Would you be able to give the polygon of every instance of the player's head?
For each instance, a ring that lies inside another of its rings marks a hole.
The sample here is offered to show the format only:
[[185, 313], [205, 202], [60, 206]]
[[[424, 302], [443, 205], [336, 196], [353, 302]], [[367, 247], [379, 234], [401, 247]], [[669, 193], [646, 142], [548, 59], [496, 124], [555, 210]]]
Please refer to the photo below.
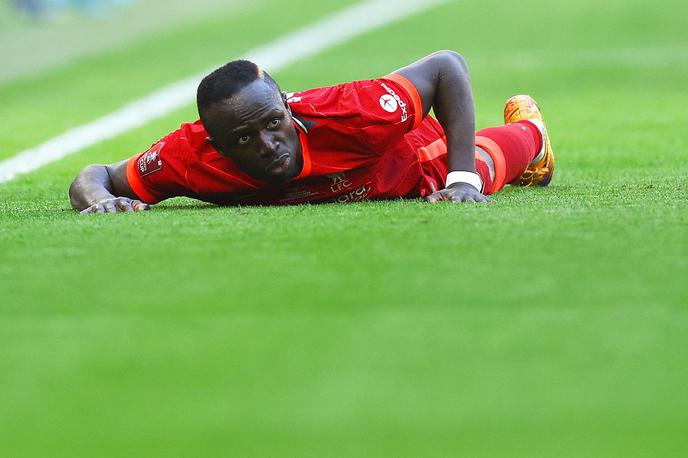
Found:
[[208, 140], [220, 154], [232, 158], [241, 169], [255, 178], [276, 182], [287, 180], [299, 174], [301, 166], [301, 148], [297, 132], [291, 121], [291, 113], [284, 94], [274, 80], [256, 64], [245, 60], [237, 60], [229, 63], [206, 76], [199, 85], [197, 93], [197, 101], [200, 118], [209, 135]]

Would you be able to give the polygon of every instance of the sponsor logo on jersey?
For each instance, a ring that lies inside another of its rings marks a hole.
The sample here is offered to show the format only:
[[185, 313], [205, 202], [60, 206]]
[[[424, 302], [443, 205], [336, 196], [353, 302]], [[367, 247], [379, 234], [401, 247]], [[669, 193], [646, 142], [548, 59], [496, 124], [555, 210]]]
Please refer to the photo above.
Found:
[[149, 175], [162, 169], [163, 162], [160, 158], [160, 152], [164, 145], [164, 142], [160, 141], [140, 156], [137, 162], [138, 171], [141, 177]]
[[392, 95], [388, 94], [384, 94], [380, 97], [379, 102], [382, 108], [386, 111], [392, 113], [396, 112], [398, 108], [398, 104]]
[[407, 105], [395, 91], [382, 81], [381, 85], [385, 90], [389, 94], [383, 94], [379, 101], [382, 108], [386, 111], [392, 113], [396, 112], [399, 107], [402, 110], [401, 121], [404, 122], [408, 119]]
[[372, 189], [372, 183], [367, 183], [362, 186], [345, 194], [339, 196], [332, 200], [333, 202], [344, 203], [352, 202], [361, 201], [366, 199], [370, 193]]

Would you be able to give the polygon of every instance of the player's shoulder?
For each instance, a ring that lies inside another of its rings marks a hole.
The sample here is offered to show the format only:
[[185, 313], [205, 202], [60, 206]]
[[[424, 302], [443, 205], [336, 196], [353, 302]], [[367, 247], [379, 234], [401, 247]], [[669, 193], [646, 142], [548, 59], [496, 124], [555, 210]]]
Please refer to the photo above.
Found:
[[333, 85], [301, 90], [287, 93], [287, 101], [294, 112], [302, 115], [320, 117], [345, 117], [359, 113], [362, 105], [372, 102], [377, 103], [380, 97], [388, 91], [389, 81], [382, 78], [376, 79], [360, 80], [345, 82]]
[[187, 156], [195, 156], [209, 145], [206, 140], [208, 135], [200, 120], [194, 122], [182, 123], [179, 128], [162, 138], [156, 145], [160, 152], [168, 156], [184, 157]]
[[369, 80], [357, 80], [339, 83], [331, 85], [305, 89], [287, 93], [287, 98], [289, 102], [297, 103], [310, 100], [348, 94], [354, 91], [368, 87], [375, 83], [379, 79], [371, 79]]

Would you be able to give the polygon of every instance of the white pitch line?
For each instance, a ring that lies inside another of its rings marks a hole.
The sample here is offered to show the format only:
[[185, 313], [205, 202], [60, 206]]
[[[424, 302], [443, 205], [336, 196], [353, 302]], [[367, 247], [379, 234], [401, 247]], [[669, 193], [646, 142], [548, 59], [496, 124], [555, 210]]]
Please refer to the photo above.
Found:
[[[209, 72], [204, 72], [165, 87], [114, 112], [89, 123], [69, 130], [33, 148], [24, 151], [0, 163], [0, 183], [7, 182], [20, 175], [28, 173], [103, 141], [113, 138], [131, 129], [142, 126], [192, 102], [199, 82]], [[276, 72], [299, 60], [316, 54], [365, 33], [448, 1], [444, 0], [369, 0], [339, 11], [313, 24], [269, 44], [249, 51], [242, 58], [254, 61], [271, 72]]]

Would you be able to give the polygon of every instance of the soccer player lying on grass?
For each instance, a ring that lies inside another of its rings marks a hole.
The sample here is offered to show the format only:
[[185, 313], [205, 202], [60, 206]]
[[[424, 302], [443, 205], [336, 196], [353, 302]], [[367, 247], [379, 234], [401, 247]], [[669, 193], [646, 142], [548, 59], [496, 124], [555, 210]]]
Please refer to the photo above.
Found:
[[[522, 186], [549, 185], [554, 170], [554, 158], [542, 117], [533, 98], [518, 95], [506, 101], [504, 126], [488, 128], [475, 133], [474, 108], [470, 80], [464, 58], [452, 51], [440, 51], [381, 78], [285, 94], [266, 72], [250, 61], [233, 61], [205, 77], [198, 87], [197, 99], [200, 121], [185, 124], [141, 154], [115, 164], [87, 166], [72, 183], [69, 192], [73, 209], [86, 213], [148, 210], [150, 205], [175, 196], [185, 196], [217, 204], [277, 205], [324, 202], [351, 202], [367, 199], [424, 198], [429, 202], [488, 202], [487, 196], [502, 189], [506, 183]], [[427, 115], [432, 108], [438, 120]]]

